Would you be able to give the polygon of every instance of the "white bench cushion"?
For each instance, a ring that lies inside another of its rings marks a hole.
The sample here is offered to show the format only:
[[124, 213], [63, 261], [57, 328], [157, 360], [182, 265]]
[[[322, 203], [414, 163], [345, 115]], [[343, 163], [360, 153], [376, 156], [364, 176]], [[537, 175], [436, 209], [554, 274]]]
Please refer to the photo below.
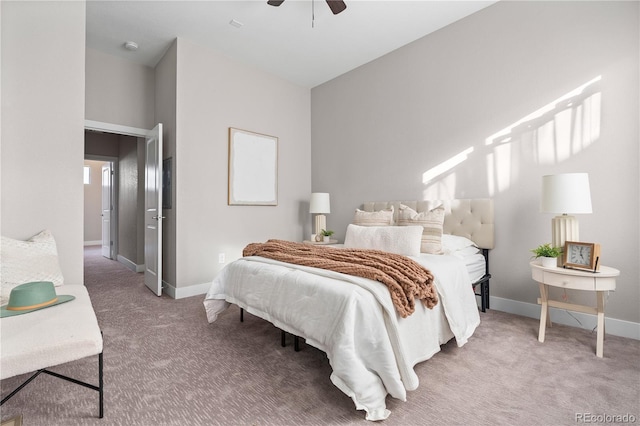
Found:
[[56, 287], [56, 293], [76, 296], [74, 300], [58, 305], [29, 313], [0, 319], [0, 380], [18, 375], [28, 373], [101, 353], [103, 346], [102, 335], [86, 287], [82, 285], [65, 285]]

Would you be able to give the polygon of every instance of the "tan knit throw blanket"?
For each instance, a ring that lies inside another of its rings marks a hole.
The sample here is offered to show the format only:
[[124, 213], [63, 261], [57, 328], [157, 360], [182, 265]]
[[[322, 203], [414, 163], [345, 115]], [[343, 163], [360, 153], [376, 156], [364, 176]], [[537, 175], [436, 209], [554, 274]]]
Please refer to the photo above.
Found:
[[265, 243], [254, 243], [247, 245], [243, 251], [243, 256], [259, 256], [289, 263], [325, 269], [378, 281], [386, 285], [390, 292], [392, 301], [397, 311], [404, 318], [415, 312], [415, 298], [420, 299], [425, 306], [432, 309], [438, 302], [437, 294], [433, 281], [433, 275], [425, 268], [416, 262], [404, 256], [375, 250], [333, 248], [280, 240], [269, 240]]

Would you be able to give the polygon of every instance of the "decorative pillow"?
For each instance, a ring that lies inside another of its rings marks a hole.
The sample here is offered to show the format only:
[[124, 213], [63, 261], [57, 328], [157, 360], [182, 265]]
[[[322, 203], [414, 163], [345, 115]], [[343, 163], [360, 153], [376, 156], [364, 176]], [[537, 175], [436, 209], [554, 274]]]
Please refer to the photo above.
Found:
[[421, 246], [421, 251], [425, 253], [438, 254], [442, 254], [442, 244], [443, 226], [445, 211], [444, 207], [441, 205], [429, 211], [418, 213], [407, 206], [401, 204], [398, 215], [398, 225], [402, 226], [419, 225], [423, 227]]
[[469, 247], [477, 247], [477, 245], [472, 241], [465, 237], [448, 234], [442, 234], [442, 248], [443, 252], [448, 254], [457, 251], [465, 249]]
[[361, 226], [389, 226], [393, 225], [393, 217], [394, 209], [392, 205], [390, 208], [374, 212], [367, 212], [356, 208], [353, 224]]
[[416, 256], [420, 255], [421, 241], [423, 230], [422, 226], [362, 226], [351, 224], [347, 227], [344, 244], [344, 248], [358, 248], [379, 250], [406, 256]]
[[20, 284], [35, 281], [50, 281], [56, 286], [62, 285], [64, 281], [59, 265], [56, 244], [53, 236], [47, 229], [25, 241], [17, 240], [2, 236], [0, 243], [0, 276], [1, 280], [0, 293], [1, 305], [7, 303], [11, 289]]

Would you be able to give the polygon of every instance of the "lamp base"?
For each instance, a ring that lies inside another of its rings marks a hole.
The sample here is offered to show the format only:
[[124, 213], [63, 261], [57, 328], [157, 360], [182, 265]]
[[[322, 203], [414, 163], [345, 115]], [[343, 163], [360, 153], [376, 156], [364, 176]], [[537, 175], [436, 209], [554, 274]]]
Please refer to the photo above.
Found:
[[[564, 215], [554, 217], [552, 220], [552, 247], [559, 247], [564, 250], [565, 241], [579, 241], [579, 225], [578, 221], [575, 217], [564, 214]], [[557, 266], [562, 266], [564, 261], [564, 252], [563, 255], [557, 258]]]
[[326, 230], [326, 216], [321, 214], [317, 214], [315, 218], [315, 230], [316, 238], [321, 235], [322, 230]]

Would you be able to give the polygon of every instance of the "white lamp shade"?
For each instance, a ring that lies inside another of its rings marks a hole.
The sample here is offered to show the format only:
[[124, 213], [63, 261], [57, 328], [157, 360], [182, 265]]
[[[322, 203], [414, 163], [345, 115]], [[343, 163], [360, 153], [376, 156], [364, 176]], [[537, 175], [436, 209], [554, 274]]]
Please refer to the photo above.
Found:
[[540, 208], [541, 212], [561, 214], [577, 214], [592, 213], [589, 178], [587, 173], [565, 173], [567, 174], [547, 175], [542, 177], [542, 194]]
[[310, 213], [325, 214], [330, 213], [330, 197], [329, 193], [311, 193], [310, 209]]

